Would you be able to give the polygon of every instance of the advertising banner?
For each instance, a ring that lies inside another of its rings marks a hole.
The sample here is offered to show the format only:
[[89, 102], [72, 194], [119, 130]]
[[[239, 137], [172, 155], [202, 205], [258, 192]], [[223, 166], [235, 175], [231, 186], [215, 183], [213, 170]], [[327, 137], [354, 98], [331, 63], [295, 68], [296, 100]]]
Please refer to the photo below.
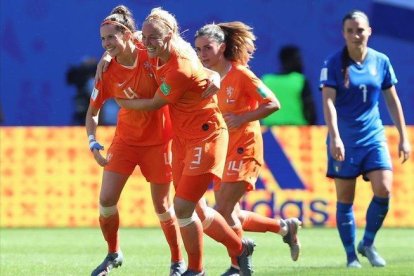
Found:
[[[0, 132], [0, 227], [98, 227], [98, 202], [103, 169], [95, 161], [88, 147], [88, 143], [84, 127], [1, 127]], [[335, 227], [335, 211], [336, 199], [334, 182], [325, 176], [326, 168], [326, 128], [322, 126], [313, 127], [275, 127], [263, 130], [265, 150], [265, 163], [256, 186], [256, 190], [248, 193], [241, 202], [242, 207], [272, 217], [299, 217], [306, 227], [318, 226]], [[387, 139], [393, 162], [394, 178], [390, 210], [384, 225], [390, 227], [414, 227], [414, 156], [403, 165], [398, 158], [398, 131], [393, 127], [386, 127]], [[126, 184], [119, 203], [122, 225], [128, 227], [151, 227], [160, 225], [152, 206], [149, 186], [137, 168]], [[365, 211], [372, 197], [370, 183], [358, 178], [354, 208], [358, 226], [365, 226]], [[110, 146], [115, 128], [111, 127], [99, 127], [97, 135], [99, 141], [106, 149]], [[214, 207], [214, 193], [210, 190], [205, 194], [209, 204]], [[408, 127], [412, 145], [414, 145], [414, 127]]]

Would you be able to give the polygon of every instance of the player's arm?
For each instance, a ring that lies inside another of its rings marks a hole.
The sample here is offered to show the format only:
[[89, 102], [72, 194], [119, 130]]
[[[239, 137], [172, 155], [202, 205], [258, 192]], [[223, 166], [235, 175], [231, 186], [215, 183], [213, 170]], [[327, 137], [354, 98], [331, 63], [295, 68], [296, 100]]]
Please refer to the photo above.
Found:
[[89, 147], [92, 152], [97, 163], [101, 166], [104, 166], [109, 162], [101, 155], [100, 150], [104, 150], [104, 147], [97, 142], [96, 137], [96, 132], [98, 124], [99, 109], [95, 108], [94, 106], [90, 104], [88, 108], [85, 120], [85, 125], [88, 139], [89, 143]]
[[116, 102], [122, 107], [126, 109], [131, 109], [136, 110], [147, 111], [160, 109], [160, 108], [168, 103], [166, 99], [161, 97], [157, 92], [152, 99], [124, 99], [116, 98]]
[[384, 98], [390, 115], [392, 120], [396, 127], [399, 133], [400, 138], [399, 147], [399, 157], [402, 158], [402, 164], [409, 158], [411, 150], [411, 146], [409, 142], [408, 134], [406, 129], [406, 125], [401, 103], [397, 94], [395, 86], [391, 86], [391, 87], [383, 91]]
[[324, 116], [330, 138], [330, 144], [329, 146], [331, 154], [335, 159], [339, 161], [343, 161], [345, 157], [345, 151], [343, 143], [340, 137], [337, 121], [337, 114], [336, 109], [334, 104], [336, 97], [336, 90], [333, 88], [324, 86], [322, 89], [323, 107]]
[[281, 108], [280, 102], [274, 95], [271, 91], [266, 97], [267, 101], [260, 102], [258, 107], [254, 110], [238, 114], [227, 113], [223, 114], [223, 116], [229, 129], [237, 128], [246, 123], [262, 119], [275, 112]]
[[103, 73], [107, 70], [109, 65], [112, 58], [107, 51], [105, 51], [102, 56], [97, 65], [96, 73], [95, 74], [95, 82], [101, 81]]

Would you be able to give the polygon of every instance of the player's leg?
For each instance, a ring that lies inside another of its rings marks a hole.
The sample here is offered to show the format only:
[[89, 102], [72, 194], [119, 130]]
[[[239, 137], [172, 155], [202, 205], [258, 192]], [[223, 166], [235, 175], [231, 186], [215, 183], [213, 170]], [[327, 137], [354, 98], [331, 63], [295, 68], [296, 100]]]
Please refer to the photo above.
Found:
[[108, 271], [121, 265], [123, 261], [123, 256], [120, 249], [118, 233], [119, 227], [119, 216], [117, 206], [118, 201], [123, 188], [129, 176], [104, 170], [103, 179], [101, 190], [99, 203], [100, 205], [100, 212], [99, 221], [102, 232], [108, 246], [108, 253], [103, 262], [93, 271], [91, 275], [98, 275], [103, 271]]
[[[236, 259], [233, 273], [243, 271], [243, 275], [251, 275], [253, 271], [251, 258], [255, 245], [253, 241], [249, 239], [241, 239], [232, 229], [225, 220], [224, 217], [212, 208], [207, 206], [204, 199], [201, 199], [197, 205], [196, 210], [198, 215], [202, 221], [204, 232], [211, 238], [225, 246], [228, 252], [229, 256]], [[222, 274], [225, 275], [233, 275], [231, 274]]]
[[[242, 225], [238, 216], [238, 212], [235, 211], [235, 207], [246, 191], [246, 186], [250, 184], [243, 181], [236, 181], [238, 182], [224, 183], [218, 183], [215, 187], [215, 199], [216, 203], [215, 208], [224, 218], [235, 234], [241, 239], [243, 236], [243, 232]], [[231, 256], [231, 265], [229, 269], [223, 274], [224, 276], [231, 275], [235, 273], [240, 270], [236, 256]], [[225, 175], [227, 170], [226, 169], [224, 173]]]
[[366, 226], [363, 239], [358, 246], [358, 252], [368, 258], [372, 266], [378, 267], [382, 267], [386, 265], [385, 261], [378, 253], [374, 245], [374, 240], [377, 233], [381, 227], [386, 216], [389, 208], [390, 195], [392, 183], [392, 172], [389, 170], [376, 170], [368, 173], [367, 175], [371, 183], [374, 194], [366, 214]]
[[176, 194], [174, 198], [174, 207], [183, 241], [188, 257], [188, 271], [195, 273], [203, 273], [203, 231], [201, 222], [194, 211], [197, 203], [203, 195], [208, 186], [209, 181], [211, 181], [211, 176], [206, 175], [200, 176], [189, 176], [183, 175], [180, 180], [180, 181], [176, 187]]
[[354, 214], [353, 209], [353, 204], [355, 193], [356, 179], [347, 179], [335, 178], [336, 193], [337, 197], [336, 216], [336, 222], [338, 231], [347, 256], [347, 267], [360, 267], [360, 265], [356, 254], [355, 245], [356, 227]]
[[385, 260], [378, 254], [374, 245], [374, 240], [377, 233], [381, 227], [388, 211], [393, 179], [391, 158], [387, 147], [385, 143], [380, 143], [371, 147], [370, 149], [366, 150], [366, 154], [363, 165], [364, 179], [366, 180], [370, 180], [374, 195], [367, 210], [366, 217], [366, 226], [363, 239], [358, 246], [358, 252], [367, 257], [372, 266], [381, 267], [385, 266], [386, 264]]
[[161, 145], [143, 147], [140, 151], [138, 161], [142, 173], [151, 184], [151, 195], [154, 209], [160, 221], [160, 225], [170, 249], [171, 255], [170, 275], [172, 276], [181, 275], [186, 269], [180, 246], [181, 244], [181, 237], [177, 221], [172, 204], [170, 194], [172, 175], [170, 160], [169, 161], [170, 152], [169, 143]]
[[154, 208], [155, 211], [159, 219], [161, 228], [163, 232], [170, 249], [171, 257], [171, 268], [170, 275], [174, 275], [175, 272], [177, 275], [182, 275], [177, 273], [183, 273], [186, 269], [185, 263], [182, 254], [180, 246], [182, 242], [177, 220], [170, 198], [169, 193], [170, 189], [170, 185], [166, 184], [161, 184], [151, 183], [151, 192]]

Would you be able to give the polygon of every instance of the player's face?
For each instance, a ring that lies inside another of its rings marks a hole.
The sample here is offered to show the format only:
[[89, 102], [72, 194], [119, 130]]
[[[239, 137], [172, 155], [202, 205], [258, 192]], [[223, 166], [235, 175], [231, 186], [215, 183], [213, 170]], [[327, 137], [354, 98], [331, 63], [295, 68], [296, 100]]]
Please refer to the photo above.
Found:
[[348, 19], [344, 22], [343, 31], [343, 35], [347, 46], [349, 50], [363, 49], [363, 48], [367, 47], [368, 41], [371, 34], [371, 29], [369, 26], [367, 21], [362, 18], [358, 18], [352, 19]]
[[117, 29], [115, 25], [108, 24], [104, 24], [106, 25], [101, 26], [100, 31], [102, 46], [110, 55], [113, 58], [118, 56], [122, 54], [125, 50], [127, 44], [127, 40], [125, 35]]
[[147, 50], [149, 57], [159, 57], [161, 58], [169, 54], [169, 50], [168, 46], [169, 36], [164, 35], [160, 27], [156, 25], [152, 22], [144, 22], [142, 29], [142, 41]]
[[213, 69], [219, 65], [220, 61], [224, 60], [224, 55], [223, 55], [225, 48], [225, 43], [220, 43], [213, 39], [205, 36], [200, 36], [195, 39], [195, 49], [200, 60], [204, 66], [210, 69]]

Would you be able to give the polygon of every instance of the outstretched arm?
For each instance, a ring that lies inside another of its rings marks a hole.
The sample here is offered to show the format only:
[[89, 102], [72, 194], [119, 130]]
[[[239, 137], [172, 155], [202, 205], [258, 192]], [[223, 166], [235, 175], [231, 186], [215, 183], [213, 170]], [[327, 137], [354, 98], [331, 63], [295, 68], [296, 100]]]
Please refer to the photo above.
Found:
[[402, 163], [409, 159], [411, 151], [411, 146], [409, 142], [408, 134], [406, 129], [406, 125], [404, 116], [400, 101], [396, 91], [395, 86], [393, 86], [383, 91], [384, 98], [390, 115], [399, 133], [400, 139], [398, 151], [399, 153], [399, 157], [402, 158]]

